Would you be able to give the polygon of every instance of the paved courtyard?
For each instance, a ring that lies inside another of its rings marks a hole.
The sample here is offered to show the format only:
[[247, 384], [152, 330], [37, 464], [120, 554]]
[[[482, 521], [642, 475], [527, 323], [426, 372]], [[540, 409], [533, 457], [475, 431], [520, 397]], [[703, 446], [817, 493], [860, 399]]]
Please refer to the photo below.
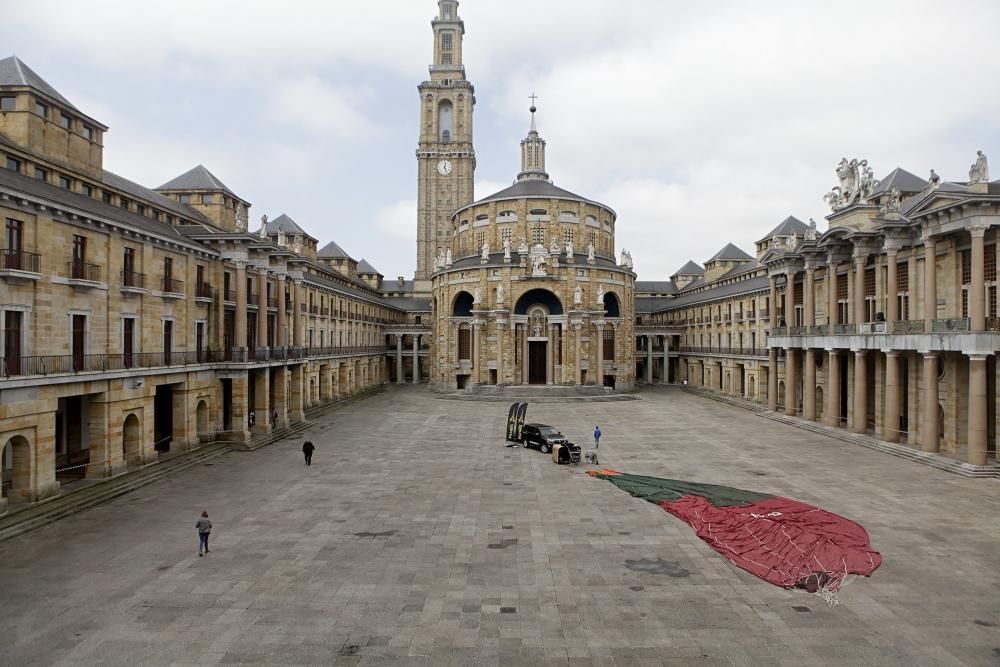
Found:
[[[842, 590], [840, 607], [830, 608], [815, 596], [778, 589], [732, 567], [670, 515], [585, 474], [586, 466], [559, 467], [537, 451], [501, 447], [507, 403], [446, 401], [415, 388], [389, 392], [320, 420], [309, 435], [319, 447], [313, 468], [302, 466], [299, 438], [252, 453], [234, 453], [0, 545], [0, 664], [406, 664], [995, 665], [1000, 661], [1000, 486], [995, 480], [972, 481], [771, 422], [732, 407], [665, 388], [627, 402], [534, 404], [528, 418], [557, 424], [576, 442], [585, 443], [596, 422], [605, 431], [601, 465], [624, 471], [718, 483], [798, 498], [854, 519], [866, 527], [885, 560], [880, 570]], [[210, 555], [199, 559], [193, 523], [204, 508], [215, 523]]]

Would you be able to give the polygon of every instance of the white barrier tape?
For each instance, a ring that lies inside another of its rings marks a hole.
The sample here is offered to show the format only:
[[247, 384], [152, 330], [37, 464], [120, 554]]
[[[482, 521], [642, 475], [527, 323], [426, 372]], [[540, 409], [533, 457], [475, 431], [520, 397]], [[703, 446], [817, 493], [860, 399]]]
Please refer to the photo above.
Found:
[[92, 465], [99, 465], [110, 462], [113, 459], [109, 458], [101, 461], [91, 462], [74, 466], [70, 466], [62, 468], [58, 468], [54, 471], [57, 473], [63, 472], [76, 469], [88, 467]]

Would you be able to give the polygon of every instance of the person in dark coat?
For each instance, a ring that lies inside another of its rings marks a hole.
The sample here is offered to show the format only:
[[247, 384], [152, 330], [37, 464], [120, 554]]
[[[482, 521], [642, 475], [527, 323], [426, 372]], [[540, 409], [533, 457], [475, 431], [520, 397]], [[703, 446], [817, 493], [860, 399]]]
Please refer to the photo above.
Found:
[[315, 451], [315, 447], [312, 442], [308, 440], [304, 442], [302, 450], [304, 455], [306, 465], [311, 467], [311, 463], [313, 452]]
[[209, 552], [208, 545], [208, 541], [212, 526], [212, 522], [209, 520], [207, 511], [203, 511], [195, 526], [197, 528], [199, 535], [199, 557]]

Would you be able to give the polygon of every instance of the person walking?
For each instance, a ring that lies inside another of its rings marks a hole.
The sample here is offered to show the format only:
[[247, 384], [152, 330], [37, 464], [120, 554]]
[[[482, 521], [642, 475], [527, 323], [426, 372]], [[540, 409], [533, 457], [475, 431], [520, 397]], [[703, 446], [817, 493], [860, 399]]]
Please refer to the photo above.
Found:
[[311, 467], [311, 462], [313, 454], [315, 447], [311, 441], [308, 440], [304, 442], [302, 450], [304, 455], [306, 465]]
[[209, 553], [208, 542], [212, 527], [212, 522], [209, 520], [207, 511], [203, 511], [195, 526], [197, 528], [199, 535], [199, 557], [203, 557], [203, 553]]
[[595, 449], [599, 449], [599, 443], [602, 433], [599, 426], [595, 426], [594, 437]]

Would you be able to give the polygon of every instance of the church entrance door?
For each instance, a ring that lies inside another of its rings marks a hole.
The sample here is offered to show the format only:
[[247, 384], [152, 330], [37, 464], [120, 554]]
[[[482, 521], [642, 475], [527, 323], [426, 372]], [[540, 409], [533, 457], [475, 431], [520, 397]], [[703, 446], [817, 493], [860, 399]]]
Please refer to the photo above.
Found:
[[529, 353], [528, 358], [529, 374], [528, 383], [533, 385], [540, 384], [546, 384], [546, 363], [547, 341], [529, 341]]

